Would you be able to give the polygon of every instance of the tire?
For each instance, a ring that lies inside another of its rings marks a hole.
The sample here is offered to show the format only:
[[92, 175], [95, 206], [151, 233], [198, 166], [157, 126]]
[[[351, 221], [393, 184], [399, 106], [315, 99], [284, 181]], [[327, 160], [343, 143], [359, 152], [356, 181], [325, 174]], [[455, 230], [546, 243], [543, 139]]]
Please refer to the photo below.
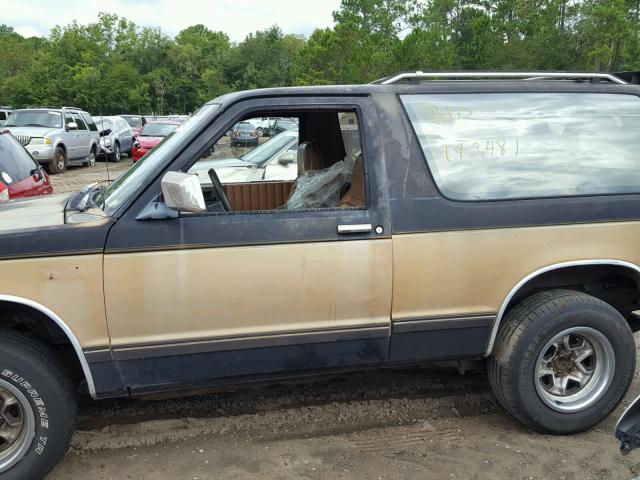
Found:
[[537, 293], [527, 298], [511, 310], [500, 327], [488, 366], [490, 384], [498, 400], [504, 408], [529, 428], [542, 433], [569, 434], [583, 431], [600, 422], [612, 412], [621, 401], [631, 382], [635, 369], [635, 344], [631, 329], [621, 314], [610, 305], [590, 295], [570, 290], [556, 290]]
[[122, 152], [121, 151], [119, 142], [116, 141], [114, 144], [114, 150], [109, 159], [117, 163], [121, 160], [122, 156]]
[[86, 165], [90, 167], [91, 167], [95, 166], [96, 162], [96, 151], [95, 147], [92, 147], [89, 155], [87, 158]]
[[7, 480], [41, 479], [55, 466], [67, 449], [74, 427], [77, 410], [77, 405], [72, 386], [67, 373], [49, 349], [39, 342], [24, 334], [0, 328], [0, 392], [3, 394], [0, 399], [4, 412], [0, 420], [3, 429], [11, 428], [7, 420], [14, 425], [14, 432], [21, 428], [20, 433], [14, 434], [13, 444], [0, 438], [0, 478]]
[[256, 129], [256, 133], [258, 137], [260, 137], [264, 136], [264, 130], [260, 127]]
[[68, 163], [68, 159], [67, 154], [65, 149], [59, 146], [54, 149], [54, 157], [48, 165], [48, 169], [49, 173], [54, 174], [60, 174], [65, 172], [67, 168]]

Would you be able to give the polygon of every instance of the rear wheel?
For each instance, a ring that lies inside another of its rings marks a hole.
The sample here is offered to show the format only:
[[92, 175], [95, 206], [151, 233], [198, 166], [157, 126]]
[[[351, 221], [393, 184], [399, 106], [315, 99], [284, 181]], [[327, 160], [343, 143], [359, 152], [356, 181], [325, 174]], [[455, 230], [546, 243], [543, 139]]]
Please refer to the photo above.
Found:
[[620, 403], [632, 380], [635, 368], [635, 344], [632, 333], [625, 319], [610, 305], [592, 296], [577, 291], [559, 290], [538, 293], [524, 300], [507, 315], [499, 331], [494, 351], [489, 360], [489, 376], [492, 388], [501, 404], [512, 414], [530, 428], [545, 433], [566, 434], [582, 431], [601, 421]]
[[111, 155], [111, 160], [112, 160], [117, 163], [121, 160], [122, 156], [122, 154], [119, 142], [115, 142], [114, 145], [113, 149], [113, 153]]
[[260, 137], [264, 136], [264, 130], [260, 127], [256, 129], [256, 133], [258, 137]]
[[0, 476], [3, 480], [36, 479], [43, 478], [56, 464], [67, 449], [73, 430], [76, 413], [76, 400], [66, 372], [48, 348], [24, 334], [0, 329]]
[[95, 166], [96, 160], [96, 151], [95, 147], [91, 147], [93, 148], [91, 149], [88, 157], [87, 158], [86, 165], [90, 167], [91, 167]]
[[55, 149], [53, 158], [48, 165], [49, 173], [54, 174], [64, 173], [66, 171], [67, 167], [68, 160], [66, 151], [62, 147], [58, 146]]

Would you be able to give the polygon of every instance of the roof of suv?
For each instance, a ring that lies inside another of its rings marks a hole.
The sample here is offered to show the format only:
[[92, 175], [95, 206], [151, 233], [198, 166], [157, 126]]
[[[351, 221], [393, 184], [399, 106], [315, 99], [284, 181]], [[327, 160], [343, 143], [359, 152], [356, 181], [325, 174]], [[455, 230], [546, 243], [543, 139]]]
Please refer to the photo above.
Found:
[[250, 90], [230, 93], [211, 100], [207, 104], [230, 104], [241, 98], [249, 98], [271, 96], [367, 96], [379, 93], [405, 94], [418, 93], [504, 93], [531, 92], [560, 92], [629, 93], [640, 95], [640, 85], [628, 83], [620, 77], [610, 74], [557, 72], [435, 72], [431, 73], [415, 72], [403, 72], [399, 74], [381, 79], [369, 84], [284, 87]]

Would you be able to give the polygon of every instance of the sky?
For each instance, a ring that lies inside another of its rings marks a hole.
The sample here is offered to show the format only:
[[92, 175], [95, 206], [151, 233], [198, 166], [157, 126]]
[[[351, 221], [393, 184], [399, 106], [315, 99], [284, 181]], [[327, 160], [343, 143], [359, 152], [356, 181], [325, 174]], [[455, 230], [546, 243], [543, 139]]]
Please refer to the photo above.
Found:
[[99, 12], [109, 12], [128, 19], [140, 26], [160, 27], [164, 33], [173, 36], [188, 26], [201, 23], [212, 30], [225, 31], [232, 41], [241, 41], [249, 33], [277, 24], [287, 33], [308, 35], [316, 28], [330, 27], [333, 23], [332, 12], [339, 7], [341, 0], [98, 0], [0, 0], [0, 24], [7, 24], [24, 36], [48, 36], [50, 29], [56, 25], [63, 26], [75, 20], [82, 24], [90, 23], [96, 20]]

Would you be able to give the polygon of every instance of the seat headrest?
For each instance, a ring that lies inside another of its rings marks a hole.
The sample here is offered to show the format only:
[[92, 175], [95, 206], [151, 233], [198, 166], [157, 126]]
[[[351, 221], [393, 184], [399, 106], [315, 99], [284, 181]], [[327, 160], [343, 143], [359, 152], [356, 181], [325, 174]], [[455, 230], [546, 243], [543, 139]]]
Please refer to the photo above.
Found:
[[303, 175], [306, 171], [319, 170], [324, 168], [324, 162], [322, 156], [313, 141], [305, 141], [299, 145], [297, 154], [298, 170], [298, 176]]

